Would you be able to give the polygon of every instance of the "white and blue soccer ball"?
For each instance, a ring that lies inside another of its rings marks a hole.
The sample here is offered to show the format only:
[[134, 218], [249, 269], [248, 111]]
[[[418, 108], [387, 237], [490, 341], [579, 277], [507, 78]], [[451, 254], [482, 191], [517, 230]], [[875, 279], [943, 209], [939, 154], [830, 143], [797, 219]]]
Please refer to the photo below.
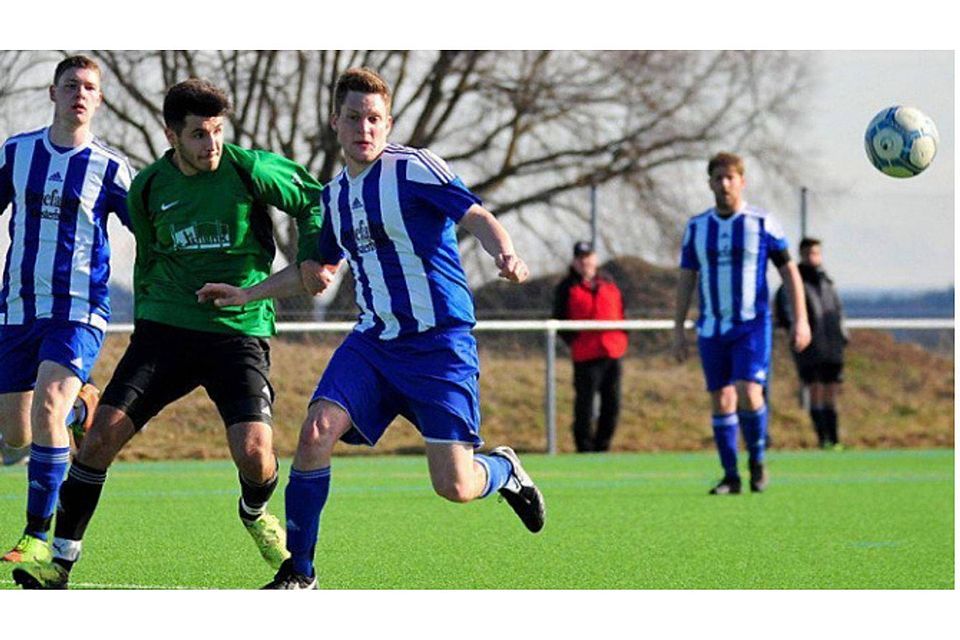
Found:
[[880, 171], [890, 176], [901, 178], [912, 177], [924, 171], [932, 162], [936, 154], [939, 143], [939, 134], [933, 121], [918, 109], [905, 106], [892, 106], [879, 112], [868, 125], [865, 136], [866, 153], [872, 164]]

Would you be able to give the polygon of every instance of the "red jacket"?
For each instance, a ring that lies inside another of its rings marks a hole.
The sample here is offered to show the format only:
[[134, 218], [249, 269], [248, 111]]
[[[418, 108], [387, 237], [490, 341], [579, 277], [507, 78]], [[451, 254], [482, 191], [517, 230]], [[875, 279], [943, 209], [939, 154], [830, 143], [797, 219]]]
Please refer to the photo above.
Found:
[[[624, 305], [621, 291], [613, 281], [600, 272], [591, 284], [585, 283], [579, 275], [571, 269], [570, 273], [557, 287], [555, 292], [553, 317], [560, 319], [579, 320], [624, 320]], [[628, 340], [626, 331], [617, 330], [598, 331], [561, 332], [560, 336], [570, 346], [573, 362], [580, 362], [602, 358], [621, 358], [626, 352]]]

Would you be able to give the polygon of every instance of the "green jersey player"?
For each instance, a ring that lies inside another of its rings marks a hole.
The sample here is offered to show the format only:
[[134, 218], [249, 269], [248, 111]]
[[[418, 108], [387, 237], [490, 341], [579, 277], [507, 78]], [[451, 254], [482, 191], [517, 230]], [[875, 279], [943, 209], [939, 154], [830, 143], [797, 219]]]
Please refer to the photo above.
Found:
[[[172, 148], [160, 159], [139, 173], [129, 192], [128, 206], [137, 243], [134, 278], [135, 298], [135, 328], [128, 347], [102, 397], [93, 422], [62, 487], [56, 521], [53, 562], [24, 565], [13, 576], [24, 588], [63, 588], [80, 553], [83, 534], [99, 499], [109, 466], [126, 443], [165, 406], [203, 385], [223, 419], [230, 450], [238, 469], [241, 494], [238, 513], [267, 563], [276, 569], [287, 556], [283, 528], [265, 508], [277, 484], [277, 464], [272, 445], [272, 388], [269, 381], [269, 347], [266, 339], [274, 333], [275, 310], [268, 298], [238, 307], [220, 306], [197, 297], [197, 292], [205, 282], [219, 282], [264, 289], [275, 297], [303, 291], [317, 292], [319, 279], [327, 278], [319, 264], [309, 259], [321, 225], [320, 184], [302, 166], [270, 152], [247, 150], [224, 143], [224, 118], [230, 108], [226, 94], [208, 82], [192, 79], [171, 87], [164, 100], [165, 134]], [[296, 218], [299, 235], [298, 261], [268, 279], [275, 251], [268, 204]]]

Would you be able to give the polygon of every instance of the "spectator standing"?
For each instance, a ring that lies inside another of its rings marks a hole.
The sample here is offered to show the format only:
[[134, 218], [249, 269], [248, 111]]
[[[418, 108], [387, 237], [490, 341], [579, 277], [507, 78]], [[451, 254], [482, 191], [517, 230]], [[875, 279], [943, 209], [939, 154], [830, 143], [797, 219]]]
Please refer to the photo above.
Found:
[[[838, 424], [836, 401], [843, 378], [844, 350], [848, 340], [841, 301], [833, 282], [823, 268], [821, 240], [807, 237], [800, 242], [801, 260], [799, 270], [803, 283], [812, 337], [810, 347], [794, 355], [799, 379], [809, 390], [809, 410], [820, 448], [831, 448], [839, 445]], [[786, 293], [782, 288], [777, 292], [776, 303], [777, 325], [783, 327], [790, 326], [792, 314]]]
[[[620, 360], [626, 352], [628, 341], [626, 332], [621, 330], [593, 330], [573, 332], [561, 332], [560, 336], [570, 348], [573, 362], [575, 395], [573, 431], [577, 452], [608, 451], [616, 427], [620, 406], [622, 365]], [[582, 240], [574, 245], [573, 258], [568, 275], [555, 289], [553, 318], [572, 320], [623, 320], [625, 316], [622, 292], [610, 277], [599, 271], [596, 254], [591, 243]], [[600, 398], [600, 409], [595, 431], [593, 427], [593, 406], [598, 393]]]

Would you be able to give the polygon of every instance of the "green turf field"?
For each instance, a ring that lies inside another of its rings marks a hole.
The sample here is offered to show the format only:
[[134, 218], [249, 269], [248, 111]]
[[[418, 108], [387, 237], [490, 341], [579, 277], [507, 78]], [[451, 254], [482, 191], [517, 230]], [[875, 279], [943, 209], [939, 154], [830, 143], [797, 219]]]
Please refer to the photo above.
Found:
[[[541, 535], [529, 535], [506, 504], [490, 499], [467, 505], [450, 504], [432, 494], [423, 457], [354, 457], [335, 460], [331, 497], [324, 515], [317, 557], [321, 589], [706, 589], [763, 588], [816, 589], [952, 589], [954, 585], [954, 455], [952, 450], [775, 452], [770, 453], [771, 486], [765, 494], [715, 497], [705, 493], [718, 474], [713, 454], [524, 455], [525, 466], [539, 484], [547, 500], [547, 524]], [[70, 577], [74, 588], [255, 588], [273, 577], [237, 520], [235, 470], [227, 461], [116, 463], [85, 541], [85, 555]], [[24, 467], [0, 469], [0, 530], [4, 547], [12, 545], [20, 533], [25, 502]], [[274, 512], [283, 512], [282, 487], [271, 502]], [[8, 569], [2, 569], [0, 588], [13, 588]], [[289, 459], [280, 474], [285, 485]]]

